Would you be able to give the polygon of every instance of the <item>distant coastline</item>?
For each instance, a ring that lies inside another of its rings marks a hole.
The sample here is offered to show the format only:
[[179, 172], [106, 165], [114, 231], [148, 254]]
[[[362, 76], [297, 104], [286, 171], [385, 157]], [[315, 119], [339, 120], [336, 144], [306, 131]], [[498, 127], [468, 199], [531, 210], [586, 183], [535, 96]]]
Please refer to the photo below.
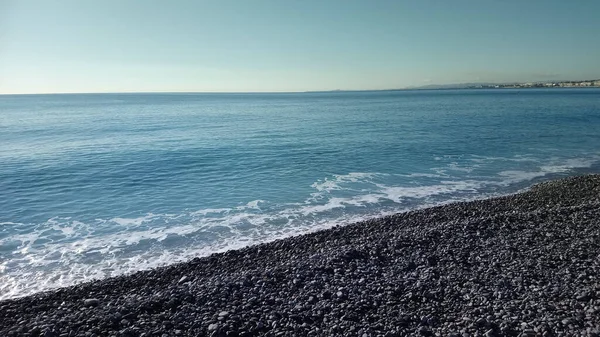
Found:
[[305, 91], [305, 93], [347, 92], [366, 92], [389, 91], [422, 90], [441, 90], [464, 89], [514, 89], [537, 88], [596, 88], [600, 87], [600, 79], [593, 80], [561, 81], [550, 81], [528, 82], [518, 83], [520, 82], [502, 83], [466, 83], [444, 84], [433, 84], [422, 86], [414, 86], [402, 88], [388, 89], [345, 90], [343, 89], [316, 91]]
[[595, 79], [593, 80], [580, 80], [558, 81], [543, 81], [521, 82], [499, 83], [470, 83], [448, 84], [436, 84], [414, 87], [409, 87], [405, 89], [417, 90], [424, 89], [512, 89], [519, 88], [517, 89], [526, 88], [581, 88], [600, 87], [600, 79]]
[[600, 78], [595, 80], [573, 81], [555, 81], [535, 82], [519, 83], [497, 84], [476, 84], [465, 87], [471, 89], [476, 89], [480, 88], [485, 89], [516, 88], [554, 88], [558, 87], [563, 88], [577, 88], [596, 87], [600, 87]]

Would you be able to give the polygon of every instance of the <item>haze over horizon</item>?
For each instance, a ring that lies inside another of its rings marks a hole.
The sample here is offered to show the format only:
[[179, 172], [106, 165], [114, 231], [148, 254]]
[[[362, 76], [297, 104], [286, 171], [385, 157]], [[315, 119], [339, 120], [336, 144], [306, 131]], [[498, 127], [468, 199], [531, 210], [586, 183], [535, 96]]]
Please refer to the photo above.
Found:
[[348, 1], [341, 3], [330, 1], [283, 2], [274, 0], [240, 1], [157, 1], [109, 0], [100, 2], [69, 0], [0, 0], [0, 94], [21, 93], [108, 92], [258, 92], [392, 89], [437, 84], [484, 82], [515, 82], [592, 79], [600, 78], [600, 46], [598, 42], [600, 2], [590, 0], [573, 2], [553, 1], [501, 1], [475, 2], [463, 0], [450, 2], [366, 1]]

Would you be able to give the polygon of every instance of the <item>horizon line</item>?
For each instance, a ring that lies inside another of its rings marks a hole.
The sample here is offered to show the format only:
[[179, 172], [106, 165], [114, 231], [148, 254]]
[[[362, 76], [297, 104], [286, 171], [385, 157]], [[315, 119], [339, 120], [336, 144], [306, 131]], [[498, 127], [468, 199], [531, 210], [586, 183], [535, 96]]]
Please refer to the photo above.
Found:
[[34, 95], [70, 95], [87, 94], [91, 95], [96, 94], [287, 94], [310, 93], [344, 92], [359, 92], [382, 91], [390, 91], [413, 90], [419, 88], [410, 88], [387, 89], [344, 89], [322, 90], [289, 91], [126, 91], [118, 92], [110, 91], [88, 92], [53, 92], [31, 93], [0, 93], [0, 96]]

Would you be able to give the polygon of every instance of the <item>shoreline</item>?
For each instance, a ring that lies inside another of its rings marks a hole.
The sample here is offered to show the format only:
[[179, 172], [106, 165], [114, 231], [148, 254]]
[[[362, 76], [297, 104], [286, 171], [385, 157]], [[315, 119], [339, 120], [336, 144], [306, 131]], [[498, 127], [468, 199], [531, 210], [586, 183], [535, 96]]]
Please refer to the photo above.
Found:
[[600, 247], [600, 175], [591, 174], [539, 183], [521, 193], [481, 200], [452, 203], [406, 212], [215, 254], [182, 263], [48, 291], [0, 302], [0, 336], [87, 336], [151, 336], [197, 336], [342, 336], [471, 335], [499, 336], [538, 335], [542, 336], [567, 335], [600, 336]]

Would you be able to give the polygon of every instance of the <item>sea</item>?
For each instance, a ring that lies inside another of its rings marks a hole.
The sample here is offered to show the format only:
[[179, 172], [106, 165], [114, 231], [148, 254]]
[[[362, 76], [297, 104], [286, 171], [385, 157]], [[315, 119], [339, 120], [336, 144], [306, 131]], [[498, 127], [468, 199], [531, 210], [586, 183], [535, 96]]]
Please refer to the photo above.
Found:
[[511, 194], [545, 180], [600, 171], [600, 89], [586, 88], [555, 89], [428, 90], [288, 93], [191, 93], [0, 95], [0, 300], [19, 297], [42, 291], [184, 261], [194, 258], [376, 217], [447, 203]]

